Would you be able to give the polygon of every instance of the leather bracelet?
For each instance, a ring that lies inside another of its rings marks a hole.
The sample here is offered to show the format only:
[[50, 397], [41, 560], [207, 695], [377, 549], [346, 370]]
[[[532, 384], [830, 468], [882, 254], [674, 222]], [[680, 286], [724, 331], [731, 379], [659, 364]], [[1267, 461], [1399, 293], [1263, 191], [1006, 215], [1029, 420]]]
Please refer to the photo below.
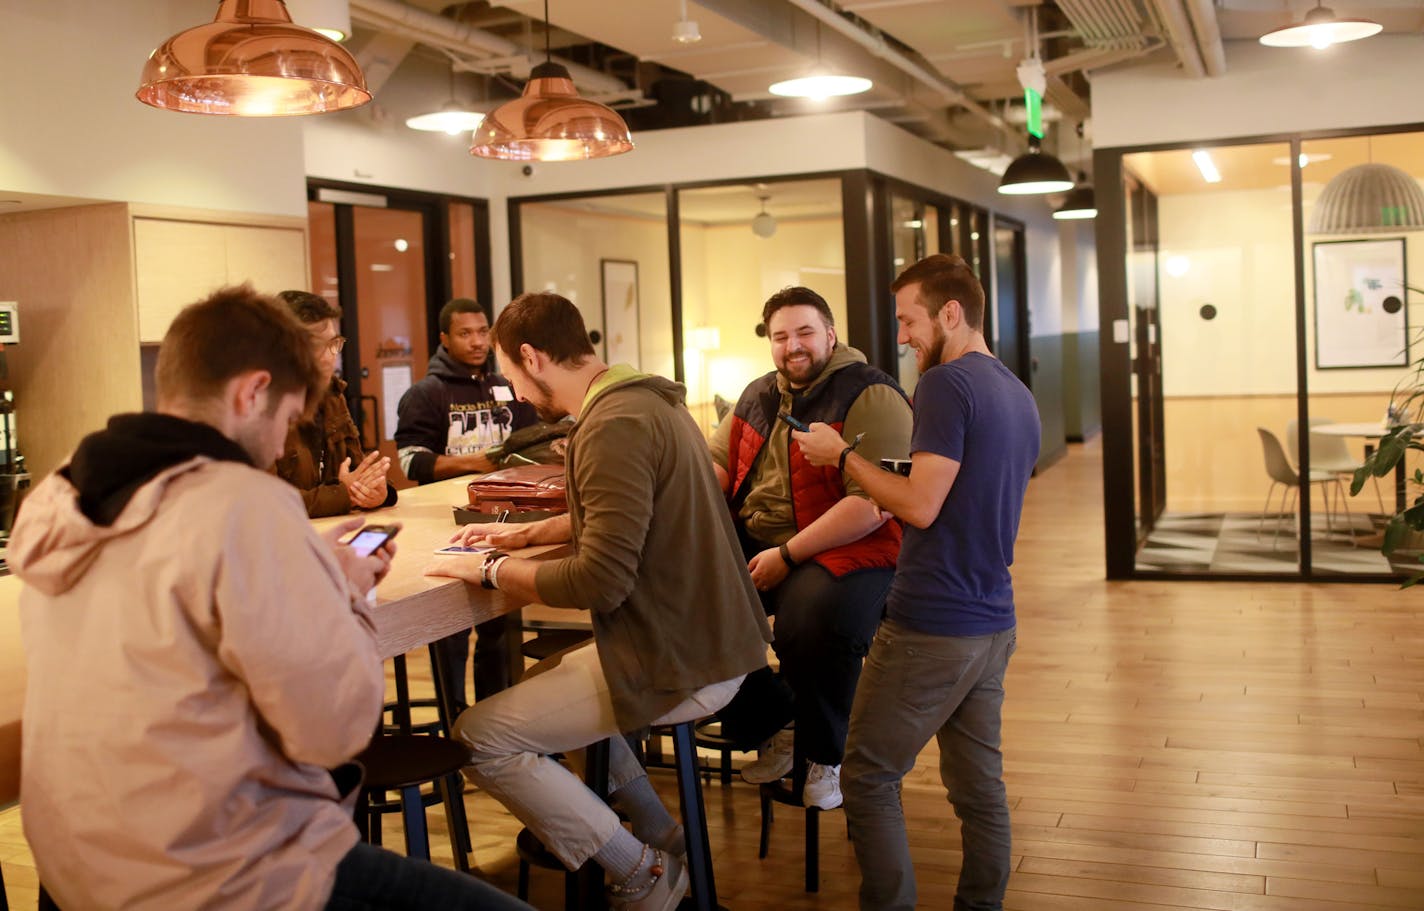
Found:
[[853, 445], [848, 445], [841, 451], [838, 463], [838, 468], [839, 472], [844, 473], [847, 458], [855, 448]]
[[487, 553], [481, 566], [480, 579], [482, 587], [493, 591], [496, 586], [491, 573], [498, 563], [509, 555], [497, 550]]
[[789, 569], [794, 569], [800, 564], [790, 555], [788, 543], [781, 543], [778, 548], [779, 554]]

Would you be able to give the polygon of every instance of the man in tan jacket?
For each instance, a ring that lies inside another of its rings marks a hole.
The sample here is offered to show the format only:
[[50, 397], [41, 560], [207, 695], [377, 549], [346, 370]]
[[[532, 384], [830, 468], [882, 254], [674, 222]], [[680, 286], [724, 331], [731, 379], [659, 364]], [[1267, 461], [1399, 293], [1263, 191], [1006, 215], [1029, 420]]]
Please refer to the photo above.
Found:
[[[455, 726], [474, 752], [467, 774], [506, 806], [572, 870], [592, 857], [610, 874], [609, 901], [615, 908], [662, 911], [676, 906], [688, 884], [681, 831], [663, 807], [620, 732], [702, 718], [726, 705], [747, 673], [765, 667], [770, 631], [748, 572], [700, 431], [684, 405], [683, 386], [625, 365], [607, 366], [595, 356], [577, 308], [558, 294], [525, 294], [503, 309], [493, 329], [501, 367], [520, 399], [533, 403], [543, 421], [575, 416], [566, 451], [569, 514], [494, 535], [497, 526], [468, 526], [456, 537], [466, 543], [488, 540], [499, 547], [573, 540], [575, 555], [548, 563], [507, 557], [453, 558], [428, 570], [507, 591], [518, 599], [589, 611], [595, 643], [565, 656], [559, 665], [469, 708]], [[547, 754], [579, 748], [606, 738], [611, 742], [610, 799], [632, 822], [630, 835], [614, 811]]]
[[21, 620], [28, 665], [21, 790], [25, 830], [41, 879], [59, 906], [66, 909], [526, 908], [480, 882], [362, 844], [336, 783], [360, 778], [329, 773], [365, 747], [380, 717], [385, 681], [364, 594], [387, 573], [390, 550], [363, 557], [335, 541], [353, 522], [322, 539], [310, 527], [298, 491], [265, 471], [281, 452], [288, 428], [319, 390], [319, 372], [305, 331], [280, 304], [245, 287], [225, 289], [179, 313], [166, 335], [157, 365], [158, 413], [115, 415], [104, 429], [85, 438], [68, 462], [36, 488], [21, 510], [8, 558], [23, 582]]

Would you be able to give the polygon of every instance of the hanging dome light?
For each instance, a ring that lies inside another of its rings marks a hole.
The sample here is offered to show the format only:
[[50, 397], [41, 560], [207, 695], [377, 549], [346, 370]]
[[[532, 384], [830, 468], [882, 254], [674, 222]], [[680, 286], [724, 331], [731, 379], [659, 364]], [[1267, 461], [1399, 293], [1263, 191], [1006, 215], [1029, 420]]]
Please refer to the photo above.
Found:
[[1052, 213], [1055, 220], [1083, 220], [1096, 218], [1097, 212], [1094, 190], [1087, 182], [1086, 175], [1080, 171], [1078, 184], [1069, 191], [1062, 204]]
[[472, 131], [479, 127], [485, 118], [483, 113], [472, 111], [451, 99], [443, 105], [440, 110], [411, 117], [405, 121], [407, 127], [416, 130], [434, 132], [444, 132], [451, 135]]
[[1332, 178], [1322, 191], [1313, 208], [1309, 231], [1313, 234], [1358, 234], [1402, 230], [1424, 230], [1424, 192], [1417, 181], [1403, 170], [1388, 164], [1370, 163], [1351, 167]]
[[820, 100], [825, 98], [851, 95], [865, 92], [873, 87], [872, 80], [862, 77], [848, 75], [824, 73], [811, 75], [780, 81], [771, 85], [768, 90], [773, 94], [785, 97], [802, 97]]
[[545, 30], [546, 60], [532, 69], [521, 97], [505, 103], [488, 114], [475, 132], [470, 154], [482, 158], [521, 161], [565, 161], [608, 157], [628, 152], [634, 147], [627, 123], [608, 106], [579, 97], [569, 72], [565, 67], [552, 61], [549, 49], [548, 4], [545, 0]]
[[352, 27], [349, 4], [349, 0], [284, 0], [294, 23], [310, 28], [338, 43], [351, 37]]
[[998, 187], [998, 193], [1009, 195], [1040, 195], [1068, 191], [1075, 185], [1064, 164], [1055, 157], [1042, 152], [1038, 138], [1029, 134], [1029, 151], [1013, 160], [1004, 173]]
[[776, 233], [777, 227], [776, 218], [766, 211], [766, 204], [770, 197], [766, 195], [760, 195], [761, 209], [758, 215], [754, 217], [751, 223], [751, 229], [755, 235], [764, 239], [768, 239]]
[[168, 39], [148, 57], [136, 96], [141, 102], [162, 109], [194, 113], [243, 116], [288, 116], [328, 112], [353, 108], [370, 101], [363, 74], [351, 54], [335, 42], [311, 30], [293, 24], [281, 0], [222, 0], [214, 22], [186, 30]]
[[1332, 45], [1367, 38], [1382, 31], [1383, 25], [1370, 20], [1358, 19], [1338, 19], [1333, 11], [1317, 3], [1317, 7], [1307, 12], [1302, 22], [1272, 31], [1260, 37], [1259, 41], [1262, 45], [1274, 47], [1312, 47], [1322, 50]]

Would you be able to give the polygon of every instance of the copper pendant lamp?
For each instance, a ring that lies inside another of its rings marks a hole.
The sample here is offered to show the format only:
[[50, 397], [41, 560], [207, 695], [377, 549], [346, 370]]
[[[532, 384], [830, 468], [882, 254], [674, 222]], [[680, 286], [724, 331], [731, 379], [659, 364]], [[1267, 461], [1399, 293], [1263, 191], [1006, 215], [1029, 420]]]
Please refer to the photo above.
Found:
[[363, 75], [352, 55], [335, 42], [311, 30], [293, 24], [282, 0], [220, 0], [217, 16], [212, 23], [191, 28], [168, 39], [149, 56], [136, 97], [144, 103], [162, 109], [194, 113], [242, 116], [288, 116], [329, 112], [357, 107], [371, 100]]
[[567, 68], [550, 60], [548, 4], [545, 0], [545, 29], [546, 61], [534, 67], [520, 98], [509, 101], [492, 111], [474, 132], [470, 154], [478, 157], [517, 161], [566, 161], [609, 157], [631, 151], [634, 147], [627, 124], [610, 107], [579, 97]]

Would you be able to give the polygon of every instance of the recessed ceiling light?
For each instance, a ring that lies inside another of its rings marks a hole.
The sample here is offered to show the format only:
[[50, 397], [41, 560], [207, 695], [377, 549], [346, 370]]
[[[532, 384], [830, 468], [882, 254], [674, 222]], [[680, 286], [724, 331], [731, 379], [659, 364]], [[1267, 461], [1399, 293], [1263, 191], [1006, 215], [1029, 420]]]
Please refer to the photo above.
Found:
[[1205, 181], [1209, 183], [1219, 183], [1223, 179], [1208, 151], [1199, 149], [1192, 153], [1192, 157]]

